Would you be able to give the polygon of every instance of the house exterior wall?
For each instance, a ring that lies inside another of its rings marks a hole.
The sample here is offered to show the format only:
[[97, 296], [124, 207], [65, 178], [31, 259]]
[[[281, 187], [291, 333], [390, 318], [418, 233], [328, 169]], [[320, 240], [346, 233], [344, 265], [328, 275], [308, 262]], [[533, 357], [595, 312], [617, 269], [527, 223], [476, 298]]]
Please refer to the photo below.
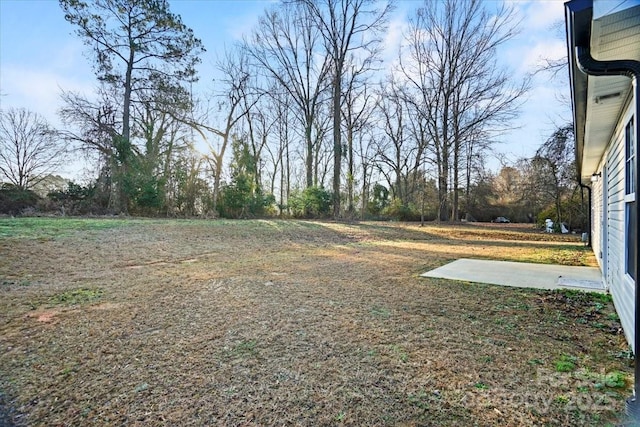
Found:
[[[637, 273], [638, 254], [636, 241], [638, 193], [640, 189], [639, 149], [636, 144], [640, 141], [639, 117], [640, 86], [640, 0], [621, 0], [613, 4], [606, 0], [570, 0], [565, 5], [567, 28], [567, 41], [576, 145], [576, 157], [580, 183], [588, 183], [593, 172], [602, 173], [601, 183], [592, 183], [592, 244], [608, 288], [611, 293], [627, 339], [635, 351], [640, 352], [640, 348], [635, 348], [635, 321], [635, 296], [636, 282], [626, 271]], [[634, 114], [634, 125], [628, 125]], [[630, 235], [626, 235], [626, 229], [630, 229]]]
[[613, 2], [610, 0], [593, 0], [593, 18], [596, 19], [636, 6], [640, 4], [640, 0], [620, 0], [617, 2]]
[[635, 325], [634, 309], [635, 297], [634, 283], [625, 272], [625, 204], [624, 200], [625, 186], [625, 126], [632, 117], [633, 111], [628, 103], [624, 114], [620, 117], [613, 137], [606, 150], [599, 168], [602, 178], [597, 182], [592, 184], [592, 246], [599, 263], [607, 287], [612, 295], [615, 306], [620, 318], [627, 341], [633, 346]]
[[[605, 177], [602, 171], [603, 175], [599, 180], [591, 183], [591, 228], [592, 238], [591, 242], [592, 248], [604, 277], [604, 267], [603, 263], [605, 260], [603, 250], [603, 229], [605, 225], [603, 217], [603, 184]], [[603, 169], [601, 164], [599, 170]]]

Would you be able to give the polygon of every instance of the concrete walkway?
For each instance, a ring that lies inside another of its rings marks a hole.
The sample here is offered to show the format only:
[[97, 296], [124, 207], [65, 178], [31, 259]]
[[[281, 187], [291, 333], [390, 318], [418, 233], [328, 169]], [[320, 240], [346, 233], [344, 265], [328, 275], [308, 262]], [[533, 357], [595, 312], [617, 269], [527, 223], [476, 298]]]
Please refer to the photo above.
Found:
[[423, 277], [440, 278], [462, 281], [528, 288], [547, 289], [579, 289], [594, 292], [606, 292], [599, 268], [539, 264], [499, 261], [468, 259], [460, 259], [443, 266], [422, 274]]

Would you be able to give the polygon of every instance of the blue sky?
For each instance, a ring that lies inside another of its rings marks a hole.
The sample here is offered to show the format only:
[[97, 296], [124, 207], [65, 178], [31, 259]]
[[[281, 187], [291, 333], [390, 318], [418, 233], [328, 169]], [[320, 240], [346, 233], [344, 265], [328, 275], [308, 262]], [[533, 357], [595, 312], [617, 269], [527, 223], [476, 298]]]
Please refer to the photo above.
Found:
[[[0, 108], [24, 107], [41, 114], [54, 125], [60, 125], [56, 113], [60, 106], [59, 95], [61, 88], [90, 94], [95, 86], [95, 81], [85, 47], [73, 32], [73, 27], [65, 21], [57, 0], [0, 0]], [[230, 46], [251, 30], [264, 9], [275, 1], [266, 0], [172, 0], [171, 10], [181, 15], [183, 22], [194, 30], [207, 49], [200, 67], [201, 87], [205, 90], [213, 90], [212, 76], [216, 59], [223, 54], [225, 46]], [[520, 34], [499, 52], [500, 60], [513, 71], [516, 80], [534, 69], [542, 56], [557, 58], [565, 54], [563, 27], [553, 27], [563, 20], [563, 2], [558, 0], [507, 0], [516, 10], [522, 21]], [[558, 93], [567, 89], [565, 75], [556, 81], [547, 75], [537, 75], [533, 81], [533, 86], [523, 107], [521, 116], [513, 125], [519, 128], [504, 135], [497, 149], [497, 156], [490, 163], [494, 169], [499, 167], [501, 161], [512, 162], [521, 157], [530, 156], [552, 131], [554, 123], [560, 123], [570, 118], [569, 107], [558, 100]], [[422, 2], [417, 0], [399, 0], [385, 39], [389, 58], [400, 40], [407, 14], [419, 7]], [[498, 0], [486, 0], [490, 5], [498, 5]], [[62, 171], [68, 177], [73, 171]]]

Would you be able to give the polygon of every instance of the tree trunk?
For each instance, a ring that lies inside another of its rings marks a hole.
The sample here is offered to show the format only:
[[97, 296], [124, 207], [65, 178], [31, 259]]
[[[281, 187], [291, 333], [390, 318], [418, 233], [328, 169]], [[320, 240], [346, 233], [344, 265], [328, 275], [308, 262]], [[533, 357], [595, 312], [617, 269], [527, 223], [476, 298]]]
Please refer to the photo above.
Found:
[[[291, 175], [291, 168], [290, 161], [289, 144], [287, 139], [285, 147], [286, 153], [286, 195], [287, 205], [289, 204], [291, 188], [291, 183], [290, 179]], [[288, 207], [287, 209], [287, 213], [290, 213], [290, 209]]]
[[[308, 118], [306, 123], [305, 130], [306, 154], [306, 187], [309, 188], [314, 185], [314, 157], [312, 135], [312, 127], [310, 119]], [[316, 179], [317, 182], [317, 176]]]
[[124, 190], [123, 180], [129, 172], [128, 167], [129, 155], [131, 150], [130, 145], [131, 129], [130, 125], [131, 119], [130, 115], [131, 105], [132, 81], [133, 62], [135, 57], [135, 52], [132, 46], [129, 52], [129, 58], [125, 75], [123, 107], [123, 119], [121, 140], [117, 145], [117, 154], [120, 158], [116, 173], [116, 198], [114, 206], [115, 210], [126, 214], [128, 211], [128, 198]]
[[214, 179], [213, 198], [212, 202], [213, 206], [214, 215], [217, 215], [217, 205], [220, 188], [221, 177], [222, 167], [222, 158], [224, 154], [224, 148], [219, 155], [215, 155], [214, 158], [215, 167], [214, 174]]
[[354, 213], [354, 174], [353, 145], [353, 129], [350, 125], [347, 132], [348, 156], [348, 175], [347, 179], [348, 189], [348, 211], [349, 217], [353, 217]]
[[[321, 167], [320, 162], [321, 162], [320, 155], [320, 151], [322, 147], [322, 138], [317, 134], [316, 134], [314, 150], [313, 151], [313, 186], [319, 187], [319, 176]], [[324, 182], [324, 178], [322, 181]]]
[[362, 180], [363, 178], [362, 187], [362, 196], [361, 215], [361, 219], [364, 220], [365, 218], [368, 202], [369, 195], [368, 192], [368, 181], [367, 183], [368, 175], [368, 169], [366, 165], [362, 165]]
[[449, 163], [447, 159], [443, 157], [439, 173], [439, 183], [438, 196], [439, 200], [438, 213], [438, 219], [441, 221], [449, 221], [448, 212], [448, 190], [449, 168]]
[[460, 146], [459, 137], [460, 136], [456, 135], [454, 145], [453, 185], [452, 191], [453, 191], [452, 215], [451, 219], [454, 221], [459, 221], [459, 196], [458, 192], [459, 184], [459, 160]]
[[333, 133], [334, 145], [333, 149], [334, 153], [333, 190], [333, 213], [334, 219], [339, 219], [341, 210], [340, 201], [341, 164], [342, 158], [341, 127], [341, 78], [339, 71], [343, 68], [342, 64], [336, 64], [336, 73], [334, 77], [333, 98]]
[[473, 156], [473, 143], [469, 141], [466, 156], [466, 167], [465, 176], [466, 180], [465, 197], [466, 213], [468, 217], [471, 212], [470, 210], [471, 208], [471, 194], [470, 190], [471, 182], [471, 176]]

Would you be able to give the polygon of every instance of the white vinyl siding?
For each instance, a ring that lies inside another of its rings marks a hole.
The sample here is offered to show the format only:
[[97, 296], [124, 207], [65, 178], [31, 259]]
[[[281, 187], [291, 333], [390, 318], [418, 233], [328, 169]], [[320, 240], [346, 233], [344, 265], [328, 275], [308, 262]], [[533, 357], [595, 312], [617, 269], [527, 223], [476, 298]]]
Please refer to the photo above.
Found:
[[[601, 266], [609, 289], [611, 293], [628, 342], [633, 346], [635, 325], [634, 318], [634, 307], [635, 295], [634, 284], [626, 273], [625, 225], [625, 127], [631, 117], [629, 109], [627, 109], [605, 154], [605, 160], [606, 174], [604, 172], [607, 197], [606, 206], [602, 206], [600, 213], [594, 209], [594, 214], [606, 215], [607, 228], [597, 230], [608, 234], [603, 241], [602, 235], [594, 235], [593, 239], [606, 242], [607, 247], [599, 249], [606, 252], [606, 265]], [[594, 218], [594, 224], [603, 223], [603, 217]]]

